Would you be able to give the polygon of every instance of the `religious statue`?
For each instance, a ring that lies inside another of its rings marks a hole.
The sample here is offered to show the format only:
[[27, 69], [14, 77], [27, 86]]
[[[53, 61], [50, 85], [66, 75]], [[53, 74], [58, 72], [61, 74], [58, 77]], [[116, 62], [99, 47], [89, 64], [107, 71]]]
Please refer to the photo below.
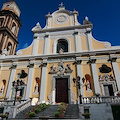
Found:
[[60, 47], [59, 54], [63, 54], [64, 50], [61, 48]]
[[5, 48], [2, 52], [2, 56], [6, 56], [7, 54], [7, 50]]
[[87, 80], [86, 85], [86, 90], [89, 90], [87, 91], [91, 90], [90, 84], [89, 80]]
[[35, 90], [34, 94], [35, 93], [38, 93], [38, 83], [36, 83]]

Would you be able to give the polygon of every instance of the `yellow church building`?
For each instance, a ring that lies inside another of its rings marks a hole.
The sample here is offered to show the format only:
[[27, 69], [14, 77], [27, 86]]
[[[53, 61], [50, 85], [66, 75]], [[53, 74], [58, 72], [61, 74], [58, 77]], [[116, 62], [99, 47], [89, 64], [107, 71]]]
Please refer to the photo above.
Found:
[[120, 46], [113, 46], [108, 42], [102, 42], [94, 38], [91, 31], [93, 26], [88, 17], [86, 17], [82, 24], [77, 20], [78, 12], [77, 10], [72, 11], [66, 10], [64, 6], [61, 5], [58, 10], [51, 14], [49, 13], [45, 16], [47, 20], [46, 26], [42, 29], [39, 22], [32, 30], [34, 38], [32, 43], [28, 48], [18, 50], [15, 55], [15, 53], [18, 42], [17, 36], [21, 25], [20, 17], [20, 10], [18, 6], [15, 1], [9, 1], [4, 3], [2, 8], [0, 12], [0, 48], [1, 52], [0, 59], [0, 99], [6, 98], [9, 100], [13, 100], [15, 95], [15, 89], [16, 89], [13, 85], [17, 80], [21, 81], [24, 85], [21, 85], [17, 91], [16, 95], [22, 97], [22, 99], [36, 99], [40, 102], [44, 102], [54, 104], [58, 103], [63, 102], [70, 104], [76, 104], [80, 102], [79, 97], [84, 103], [84, 99], [87, 98], [98, 95], [102, 97], [117, 96], [120, 90]]

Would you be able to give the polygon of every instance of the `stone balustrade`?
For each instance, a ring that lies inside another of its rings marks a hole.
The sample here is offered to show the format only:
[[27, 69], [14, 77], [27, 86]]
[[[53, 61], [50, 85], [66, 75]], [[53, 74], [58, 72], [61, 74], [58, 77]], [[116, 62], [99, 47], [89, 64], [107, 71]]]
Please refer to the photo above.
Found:
[[97, 104], [102, 103], [120, 103], [120, 97], [118, 96], [101, 96], [97, 97], [83, 97], [82, 99], [82, 103], [85, 104], [94, 104], [99, 103]]

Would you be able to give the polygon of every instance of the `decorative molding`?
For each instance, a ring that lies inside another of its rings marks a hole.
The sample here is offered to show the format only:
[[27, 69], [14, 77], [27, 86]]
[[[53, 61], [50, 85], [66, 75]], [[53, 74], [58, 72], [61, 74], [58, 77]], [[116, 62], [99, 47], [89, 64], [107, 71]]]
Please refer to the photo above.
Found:
[[18, 64], [11, 64], [13, 65], [9, 68], [12, 69], [16, 69], [17, 65]]
[[113, 57], [115, 58], [109, 58], [108, 61], [115, 62], [116, 62], [117, 58], [118, 57]]
[[77, 65], [82, 63], [82, 60], [77, 60], [72, 64], [76, 64]]
[[96, 59], [90, 59], [87, 63], [87, 64], [91, 64], [96, 62]]
[[34, 67], [34, 63], [28, 63], [30, 64], [26, 67], [33, 68]]

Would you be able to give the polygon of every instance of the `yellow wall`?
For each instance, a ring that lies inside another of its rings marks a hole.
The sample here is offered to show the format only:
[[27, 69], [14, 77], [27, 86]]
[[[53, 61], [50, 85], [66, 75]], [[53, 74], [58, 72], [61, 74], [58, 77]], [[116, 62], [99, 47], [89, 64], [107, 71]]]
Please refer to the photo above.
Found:
[[82, 45], [82, 50], [87, 50], [87, 45], [86, 40], [86, 36], [81, 36], [81, 45], [82, 43], [81, 47]]
[[43, 46], [44, 48], [43, 44], [43, 40], [39, 40], [38, 53], [38, 54], [42, 54], [43, 52]]

